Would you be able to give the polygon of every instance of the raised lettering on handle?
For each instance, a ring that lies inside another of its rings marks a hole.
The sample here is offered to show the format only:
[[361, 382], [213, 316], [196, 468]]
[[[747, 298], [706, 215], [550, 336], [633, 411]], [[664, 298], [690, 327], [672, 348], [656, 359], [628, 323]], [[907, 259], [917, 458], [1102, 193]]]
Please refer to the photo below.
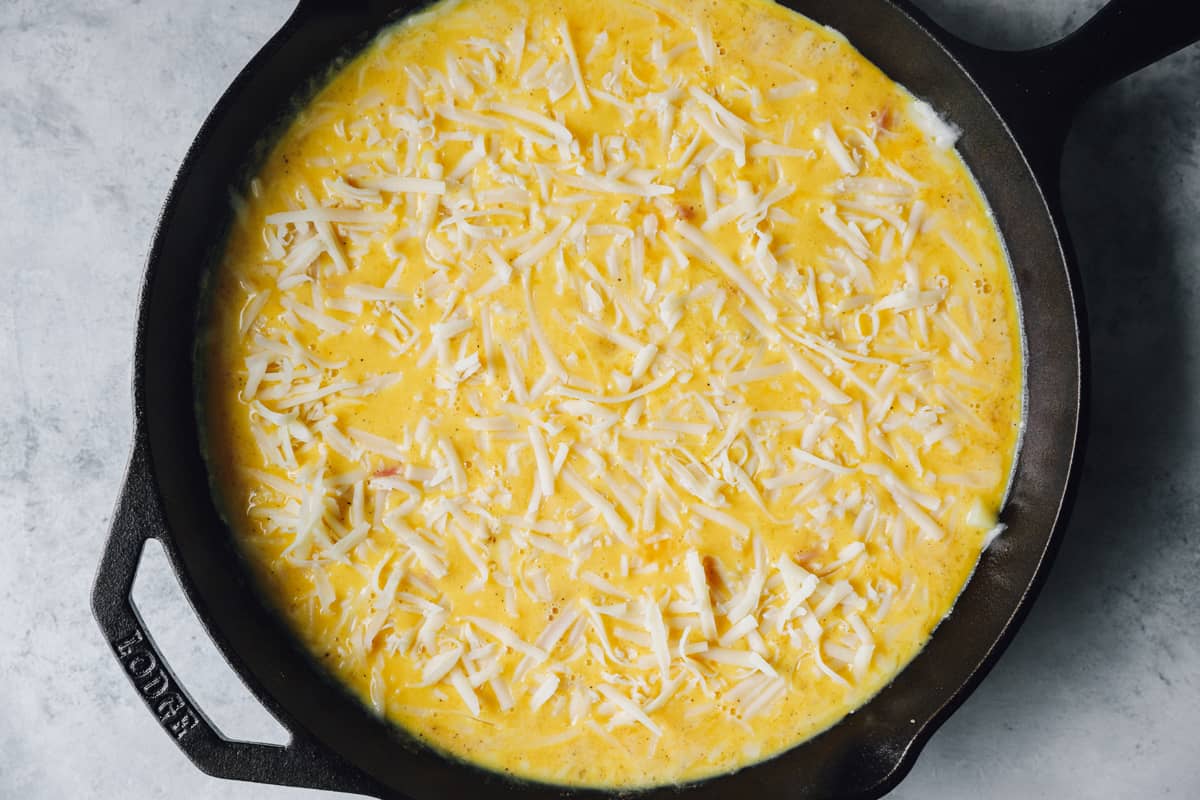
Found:
[[111, 643], [125, 671], [143, 698], [155, 713], [161, 725], [170, 732], [177, 740], [182, 741], [200, 722], [199, 712], [194, 709], [172, 680], [170, 675], [162, 665], [146, 633], [140, 629], [135, 629]]

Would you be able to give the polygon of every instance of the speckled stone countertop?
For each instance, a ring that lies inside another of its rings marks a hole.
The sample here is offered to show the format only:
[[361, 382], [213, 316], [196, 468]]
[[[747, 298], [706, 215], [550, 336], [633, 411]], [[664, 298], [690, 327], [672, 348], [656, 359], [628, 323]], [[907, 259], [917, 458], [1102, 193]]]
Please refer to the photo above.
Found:
[[[217, 781], [194, 769], [156, 724], [125, 679], [91, 618], [87, 597], [128, 454], [131, 432], [131, 363], [136, 296], [153, 227], [172, 177], [204, 115], [243, 64], [286, 18], [293, 0], [177, 3], [170, 0], [7, 0], [0, 4], [0, 324], [0, 518], [8, 524], [0, 557], [0, 797], [34, 800], [73, 798], [333, 798], [339, 795]], [[1194, 46], [1094, 96], [1079, 115], [1064, 158], [1065, 201], [1090, 307], [1095, 381], [1090, 443], [1074, 521], [1048, 585], [1014, 644], [984, 684], [937, 734], [894, 798], [1200, 798], [1200, 205], [1200, 48]], [[147, 623], [197, 702], [230, 737], [282, 741], [281, 729], [253, 702], [205, 636], [165, 568], [161, 551], [150, 548], [135, 589]], [[958, 34], [985, 45], [1018, 48], [1049, 42], [1080, 24], [1100, 0], [918, 0], [918, 4]]]

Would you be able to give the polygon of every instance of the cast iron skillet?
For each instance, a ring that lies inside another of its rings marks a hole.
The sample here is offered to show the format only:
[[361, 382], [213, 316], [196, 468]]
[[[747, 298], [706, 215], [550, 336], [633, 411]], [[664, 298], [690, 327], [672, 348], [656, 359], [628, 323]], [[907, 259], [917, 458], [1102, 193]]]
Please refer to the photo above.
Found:
[[[410, 0], [302, 0], [293, 15], [236, 79], [211, 113], [191, 147], [165, 205], [150, 253], [140, 306], [134, 373], [135, 437], [132, 458], [94, 589], [93, 610], [118, 660], [166, 731], [201, 770], [220, 777], [395, 797], [560, 797], [559, 787], [519, 782], [441, 756], [376, 718], [318, 669], [259, 598], [243, 570], [210, 496], [197, 430], [193, 358], [203, 276], [219, 253], [230, 216], [230, 189], [243, 181], [262, 150], [255, 144], [282, 122], [334, 60], [360, 48], [377, 30], [416, 8]], [[984, 557], [953, 612], [920, 655], [877, 697], [831, 730], [768, 762], [686, 788], [698, 798], [878, 798], [897, 785], [912, 766], [923, 744], [988, 672], [1028, 611], [1057, 549], [1080, 460], [1086, 408], [1086, 323], [1059, 200], [1058, 163], [1073, 112], [1089, 93], [1200, 38], [1200, 7], [1187, 0], [1114, 0], [1080, 31], [1055, 45], [1027, 52], [994, 52], [966, 44], [940, 29], [905, 0], [785, 0], [785, 4], [841, 31], [872, 61], [963, 128], [960, 150], [987, 195], [1009, 248], [1022, 309], [1027, 351], [1028, 425], [1004, 519], [1010, 529]], [[129, 594], [144, 543], [158, 538], [201, 621], [250, 689], [293, 735], [286, 747], [230, 741], [212, 726], [187, 695], [146, 632]], [[647, 797], [675, 797], [678, 787], [646, 791]]]

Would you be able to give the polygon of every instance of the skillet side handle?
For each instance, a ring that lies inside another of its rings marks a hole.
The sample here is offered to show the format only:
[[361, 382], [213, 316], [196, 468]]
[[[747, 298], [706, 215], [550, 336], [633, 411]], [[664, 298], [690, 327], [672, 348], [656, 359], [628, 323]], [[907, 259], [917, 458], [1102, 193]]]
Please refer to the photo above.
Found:
[[144, 435], [135, 434], [135, 446], [92, 592], [92, 610], [119, 664], [158, 722], [191, 761], [204, 772], [215, 777], [337, 791], [369, 791], [354, 771], [332, 760], [332, 756], [293, 732], [289, 744], [281, 746], [227, 740], [200, 710], [179, 681], [148, 632], [132, 599], [133, 584], [146, 540], [161, 537], [166, 528], [151, 469]]
[[1200, 40], [1200, 4], [1189, 0], [1112, 0], [1073, 34], [1047, 46], [1027, 51], [1000, 51], [983, 48], [947, 36], [946, 46], [965, 65], [1004, 116], [1038, 176], [1046, 187], [1056, 191], [1062, 149], [1076, 110], [1092, 93]]

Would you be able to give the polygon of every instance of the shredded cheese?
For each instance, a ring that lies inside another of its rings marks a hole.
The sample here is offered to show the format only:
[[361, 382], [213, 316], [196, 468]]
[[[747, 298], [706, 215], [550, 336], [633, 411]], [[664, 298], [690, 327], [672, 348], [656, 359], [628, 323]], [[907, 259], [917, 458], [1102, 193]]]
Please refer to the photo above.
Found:
[[[286, 613], [379, 713], [414, 726], [429, 718], [435, 745], [494, 735], [496, 747], [562, 761], [562, 773], [692, 776], [766, 756], [789, 744], [798, 710], [824, 725], [877, 691], [944, 612], [974, 559], [1003, 529], [996, 514], [1015, 435], [1006, 425], [1020, 394], [1000, 373], [1018, 363], [1005, 267], [990, 219], [952, 147], [958, 132], [920, 101], [885, 81], [833, 34], [802, 21], [785, 58], [747, 52], [747, 41], [773, 42], [774, 7], [698, 14], [679, 0], [643, 0], [611, 10], [624, 28], [578, 4], [494, 0], [486, 29], [446, 4], [386, 33], [302, 114], [244, 202], [218, 289], [214, 404], [239, 438], [221, 444], [232, 464], [229, 492], [241, 538], [291, 592]], [[727, 734], [740, 756], [688, 740], [692, 728]], [[850, 64], [869, 91], [844, 91], [836, 76]]]

